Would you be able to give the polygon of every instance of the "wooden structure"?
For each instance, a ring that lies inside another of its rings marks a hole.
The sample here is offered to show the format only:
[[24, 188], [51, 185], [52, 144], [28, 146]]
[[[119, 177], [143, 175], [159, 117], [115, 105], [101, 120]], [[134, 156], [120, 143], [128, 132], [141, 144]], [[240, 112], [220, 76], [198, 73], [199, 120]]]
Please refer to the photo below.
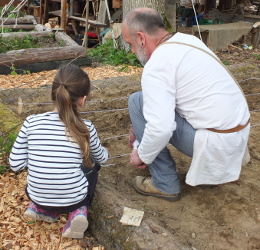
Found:
[[[7, 19], [3, 18], [1, 19], [0, 17], [0, 26], [4, 21], [4, 28], [9, 29], [16, 30], [18, 30], [22, 29], [27, 31], [34, 30], [37, 28], [37, 23], [34, 17], [35, 16], [30, 15], [26, 15], [26, 16], [18, 18], [18, 19], [13, 18]], [[3, 36], [5, 36], [5, 32], [4, 34], [0, 34]]]
[[[254, 48], [257, 48], [259, 44], [260, 32], [259, 27], [253, 29], [253, 24], [248, 22], [237, 22], [235, 23], [220, 24], [212, 25], [201, 25], [200, 30], [203, 42], [213, 51], [220, 50], [227, 50], [229, 45], [238, 40], [252, 31], [252, 44]], [[192, 30], [192, 34], [198, 37], [198, 27], [193, 25]]]
[[[98, 36], [105, 28], [109, 26], [107, 14], [107, 10], [106, 6], [108, 0], [86, 0], [86, 4], [82, 13], [77, 13], [78, 10], [74, 11], [74, 7], [77, 0], [40, 0], [40, 23], [43, 24], [47, 23], [50, 17], [58, 17], [60, 22], [60, 28], [65, 31], [69, 24], [71, 24], [73, 30], [76, 36], [79, 32], [80, 23], [85, 27], [85, 34], [89, 33], [88, 32], [88, 26], [92, 26], [97, 34]], [[50, 3], [60, 3], [60, 9], [52, 11], [49, 8]], [[90, 19], [89, 16], [89, 5], [91, 2], [96, 20]], [[84, 40], [84, 44], [87, 45], [87, 35]], [[117, 1], [115, 6], [119, 6], [119, 0], [115, 0]]]
[[[84, 47], [80, 46], [69, 37], [69, 36], [62, 32], [58, 32], [54, 35], [57, 41], [63, 41], [66, 45], [62, 47], [42, 48], [33, 48], [18, 50], [9, 51], [8, 53], [0, 53], [0, 66], [13, 66], [11, 65], [17, 66], [21, 65], [32, 64], [42, 62], [47, 62], [61, 60], [69, 59], [73, 59], [81, 57], [86, 57], [87, 55], [86, 49]], [[53, 33], [50, 31], [45, 31], [43, 32], [31, 32], [29, 33], [35, 37], [47, 36]], [[8, 37], [23, 36], [28, 34], [28, 32], [17, 32], [13, 33], [7, 33], [3, 34], [4, 37]]]

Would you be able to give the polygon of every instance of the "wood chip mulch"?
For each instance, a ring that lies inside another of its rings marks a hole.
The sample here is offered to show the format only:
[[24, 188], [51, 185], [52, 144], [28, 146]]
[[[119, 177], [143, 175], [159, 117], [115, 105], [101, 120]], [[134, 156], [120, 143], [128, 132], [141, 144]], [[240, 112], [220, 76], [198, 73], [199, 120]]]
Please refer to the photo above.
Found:
[[91, 234], [87, 232], [84, 239], [69, 239], [61, 237], [61, 231], [67, 221], [67, 214], [62, 214], [57, 222], [53, 223], [48, 223], [39, 221], [35, 221], [25, 216], [24, 213], [30, 203], [25, 193], [26, 179], [27, 172], [25, 170], [24, 172], [17, 174], [10, 172], [6, 172], [0, 175], [0, 236], [0, 250], [10, 250], [8, 249], [16, 250], [33, 250], [37, 249], [41, 250], [45, 249], [54, 250], [61, 250], [65, 249], [76, 250], [86, 249], [97, 250], [104, 250], [105, 248], [97, 243], [96, 239], [93, 238]]
[[[36, 73], [17, 75], [1, 75], [0, 80], [0, 90], [14, 88], [18, 87], [25, 88], [40, 87], [52, 84], [53, 79], [57, 70], [53, 70], [49, 71], [43, 71]], [[87, 72], [89, 76], [90, 80], [106, 79], [119, 76], [128, 76], [132, 75], [141, 74], [143, 68], [132, 66], [118, 66], [102, 65], [104, 66], [90, 67], [83, 67], [83, 70]]]
[[[61, 237], [61, 231], [67, 220], [67, 214], [61, 215], [60, 219], [54, 223], [49, 223], [31, 220], [23, 215], [29, 204], [29, 201], [25, 193], [26, 179], [26, 170], [18, 174], [8, 171], [0, 175], [0, 250], [33, 250], [37, 249], [60, 250], [66, 249], [75, 250], [85, 249], [90, 250], [104, 250], [105, 248], [97, 243], [97, 241], [87, 230], [84, 239], [69, 239]], [[0, 90], [20, 87], [25, 88], [39, 87], [52, 84], [53, 78], [57, 70], [51, 71], [43, 71], [38, 73], [34, 73], [26, 75], [1, 75], [0, 80]], [[129, 67], [114, 67], [109, 65], [97, 67], [84, 67], [83, 69], [88, 73], [91, 80], [103, 79], [120, 76], [125, 76], [141, 74], [142, 68], [127, 66]]]

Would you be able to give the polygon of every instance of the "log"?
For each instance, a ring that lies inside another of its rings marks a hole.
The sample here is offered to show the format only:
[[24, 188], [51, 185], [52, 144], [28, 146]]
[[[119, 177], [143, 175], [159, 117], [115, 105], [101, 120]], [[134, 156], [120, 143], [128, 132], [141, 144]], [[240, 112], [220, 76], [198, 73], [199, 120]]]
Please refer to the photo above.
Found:
[[75, 41], [70, 38], [72, 37], [70, 37], [65, 33], [61, 32], [57, 32], [56, 34], [55, 32], [55, 37], [56, 41], [60, 41], [59, 42], [63, 41], [65, 42], [65, 46], [79, 46]]
[[[33, 22], [31, 18], [21, 17], [22, 18], [18, 18], [17, 20], [17, 24], [33, 24]], [[15, 24], [16, 23], [16, 19], [14, 18], [7, 19], [3, 18], [0, 18], [0, 23], [1, 25], [3, 21], [4, 23], [4, 25], [13, 24]]]
[[18, 50], [10, 51], [6, 53], [1, 53], [0, 56], [0, 66], [10, 66], [14, 65], [15, 66], [20, 65], [31, 64], [39, 62], [45, 62], [61, 60], [72, 59], [83, 57], [85, 57], [87, 54], [86, 48], [78, 45], [76, 46], [55, 47], [53, 48], [34, 48]]
[[36, 25], [26, 24], [28, 25], [24, 24], [12, 25], [11, 24], [7, 25], [4, 24], [4, 28], [7, 29], [19, 29], [30, 30], [34, 30], [35, 26]]
[[42, 32], [33, 31], [31, 32], [20, 32], [4, 33], [0, 35], [4, 38], [13, 38], [17, 37], [21, 38], [25, 36], [25, 35], [29, 35], [35, 37], [44, 37], [49, 36], [54, 32], [50, 31], [46, 31]]

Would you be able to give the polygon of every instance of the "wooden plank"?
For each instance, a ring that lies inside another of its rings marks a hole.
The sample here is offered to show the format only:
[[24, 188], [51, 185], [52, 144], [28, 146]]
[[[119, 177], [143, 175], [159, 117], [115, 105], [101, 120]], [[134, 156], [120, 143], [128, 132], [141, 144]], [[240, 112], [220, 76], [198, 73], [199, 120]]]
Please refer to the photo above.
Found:
[[112, 22], [116, 22], [114, 21], [116, 20], [123, 14], [123, 10], [122, 7], [120, 8], [113, 14], [111, 18]]
[[[88, 20], [88, 23], [99, 27], [105, 27], [108, 25], [104, 23], [103, 23], [93, 20]], [[84, 18], [73, 16], [69, 16], [69, 19], [72, 19], [84, 22], [86, 22], [86, 19]]]
[[57, 16], [61, 17], [62, 13], [61, 14], [61, 10], [57, 10], [55, 11], [51, 11], [50, 10], [49, 15], [55, 16]]

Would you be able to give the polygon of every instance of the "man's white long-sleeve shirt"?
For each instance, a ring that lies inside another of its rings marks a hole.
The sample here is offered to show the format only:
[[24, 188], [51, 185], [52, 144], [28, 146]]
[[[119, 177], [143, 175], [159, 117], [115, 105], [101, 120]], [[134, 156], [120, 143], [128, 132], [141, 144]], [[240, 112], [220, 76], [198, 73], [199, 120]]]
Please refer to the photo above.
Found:
[[[144, 116], [147, 122], [142, 140], [138, 149], [138, 153], [142, 161], [148, 164], [152, 163], [161, 150], [168, 144], [173, 132], [176, 128], [175, 117], [175, 110], [191, 124], [197, 130], [195, 137], [193, 157], [189, 171], [187, 175], [186, 182], [191, 185], [206, 184], [218, 184], [238, 179], [241, 169], [241, 163], [247, 143], [250, 126], [238, 132], [225, 134], [216, 133], [208, 130], [205, 128], [212, 128], [223, 130], [233, 128], [240, 124], [246, 124], [250, 116], [247, 103], [241, 91], [231, 76], [222, 65], [209, 55], [202, 51], [186, 45], [174, 44], [165, 44], [158, 47], [154, 52], [144, 68], [142, 78], [142, 87], [144, 104], [143, 109]], [[167, 42], [182, 42], [199, 47], [214, 55], [212, 51], [208, 49], [204, 43], [194, 36], [177, 33]]]

